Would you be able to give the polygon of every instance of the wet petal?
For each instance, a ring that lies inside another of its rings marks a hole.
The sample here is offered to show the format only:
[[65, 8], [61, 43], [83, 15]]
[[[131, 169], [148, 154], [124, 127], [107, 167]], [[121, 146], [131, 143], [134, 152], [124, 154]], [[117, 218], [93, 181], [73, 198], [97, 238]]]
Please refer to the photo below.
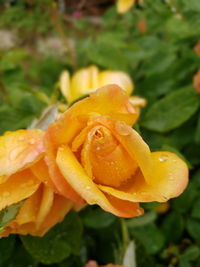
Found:
[[155, 174], [154, 172], [154, 177], [152, 185], [154, 186], [156, 191], [157, 191], [168, 199], [171, 198], [179, 196], [184, 190], [186, 187], [188, 183], [188, 168], [185, 162], [176, 155], [174, 154], [169, 152], [165, 152], [161, 151], [162, 152], [154, 152], [152, 153], [152, 157], [154, 164]]
[[56, 163], [56, 160], [57, 148], [54, 143], [51, 136], [51, 131], [49, 132], [47, 132], [45, 141], [46, 149], [46, 154], [45, 161], [48, 167], [50, 178], [56, 189], [56, 191], [67, 198], [72, 200], [76, 202], [82, 203], [84, 202], [81, 198], [73, 189], [70, 185], [65, 179], [61, 173]]
[[45, 186], [43, 187], [42, 198], [40, 204], [39, 210], [37, 215], [36, 224], [36, 229], [40, 229], [39, 228], [45, 219], [45, 218], [50, 211], [53, 204], [54, 196], [54, 195], [53, 191], [49, 188]]
[[120, 199], [125, 200], [136, 202], [149, 202], [153, 201], [164, 202], [171, 198], [179, 196], [183, 192], [187, 185], [188, 181], [188, 169], [186, 165], [179, 157], [172, 153], [168, 152], [153, 152], [151, 156], [154, 164], [154, 175], [152, 180], [151, 185], [147, 184], [140, 170], [132, 177], [132, 179], [128, 181], [126, 185], [121, 186], [117, 189], [106, 186], [99, 185], [99, 187], [102, 191], [115, 197]]
[[6, 182], [2, 184], [0, 184], [0, 210], [1, 210], [7, 206], [11, 205], [25, 199], [30, 196], [36, 191], [40, 184], [40, 181], [32, 174], [30, 170], [27, 169], [10, 176]]
[[114, 214], [118, 216], [125, 217], [131, 217], [135, 216], [135, 212], [134, 208], [136, 203], [126, 203], [125, 208], [121, 209], [122, 204], [120, 200], [113, 201], [108, 198], [99, 190], [97, 186], [87, 175], [84, 170], [75, 157], [68, 147], [60, 147], [58, 151], [57, 157], [56, 161], [63, 175], [70, 185], [81, 195], [83, 199], [85, 199], [87, 203], [92, 204], [98, 204], [101, 208]]
[[125, 124], [126, 123], [120, 121], [116, 121], [107, 117], [106, 117], [100, 116], [102, 117], [96, 118], [98, 122], [108, 128], [119, 142], [121, 145], [128, 153], [133, 160], [133, 161], [137, 163], [143, 174], [147, 183], [152, 183], [153, 164], [150, 150], [148, 146], [137, 132], [129, 126]]
[[[137, 163], [133, 161], [129, 155], [113, 136], [111, 132], [106, 128], [100, 125], [95, 127], [89, 132], [82, 150], [82, 163], [90, 177], [93, 177], [93, 179], [96, 183], [113, 186], [118, 186], [123, 183], [133, 175], [137, 167]], [[88, 173], [88, 169], [90, 170]]]
[[91, 94], [91, 96], [80, 101], [76, 103], [62, 115], [60, 119], [49, 127], [47, 131], [47, 135], [51, 135], [51, 142], [56, 145], [61, 144], [67, 144], [71, 142], [75, 137], [85, 126], [85, 122], [80, 120], [78, 116], [82, 116], [92, 114], [96, 114], [109, 116], [112, 118], [118, 119], [123, 121], [130, 125], [131, 125], [136, 121], [138, 117], [138, 113], [134, 109], [131, 103], [129, 102], [128, 97], [122, 89], [115, 85], [110, 85], [101, 88]]
[[40, 130], [20, 130], [13, 132], [7, 132], [2, 136], [0, 138], [0, 176], [9, 176], [14, 173], [25, 168], [30, 165], [37, 161], [44, 153], [43, 136], [43, 132]]

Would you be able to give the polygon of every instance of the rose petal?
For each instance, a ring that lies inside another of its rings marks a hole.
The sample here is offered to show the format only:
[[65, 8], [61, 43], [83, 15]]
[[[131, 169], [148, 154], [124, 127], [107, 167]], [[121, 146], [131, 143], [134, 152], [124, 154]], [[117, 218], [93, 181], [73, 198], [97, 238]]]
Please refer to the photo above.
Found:
[[38, 179], [40, 181], [46, 185], [47, 185], [55, 192], [57, 191], [56, 187], [53, 183], [49, 175], [49, 172], [48, 167], [44, 160], [44, 158], [42, 158], [42, 159], [38, 161], [30, 167], [30, 168], [33, 173]]
[[118, 216], [125, 217], [131, 217], [135, 216], [136, 211], [135, 210], [135, 206], [139, 204], [131, 203], [127, 203], [129, 202], [123, 204], [120, 200], [112, 199], [107, 198], [98, 188], [96, 184], [88, 177], [84, 170], [75, 157], [69, 148], [66, 146], [64, 147], [60, 147], [58, 151], [56, 161], [63, 175], [68, 182], [82, 197], [84, 199], [90, 204], [98, 204], [101, 208], [114, 214]]
[[130, 77], [126, 73], [119, 71], [111, 71], [107, 70], [99, 73], [99, 87], [104, 86], [110, 84], [116, 84], [122, 88], [127, 94], [127, 95], [131, 95], [134, 89], [134, 86], [132, 81]]
[[65, 179], [61, 173], [59, 169], [56, 164], [56, 157], [57, 149], [51, 137], [51, 131], [49, 132], [47, 132], [45, 141], [46, 147], [46, 154], [45, 161], [47, 165], [49, 170], [49, 174], [52, 182], [53, 182], [54, 186], [59, 193], [64, 196], [76, 202], [80, 203], [80, 204], [84, 202], [81, 198], [73, 189]]
[[7, 176], [7, 177], [16, 172], [23, 169], [37, 161], [41, 157], [44, 152], [43, 139], [43, 132], [40, 130], [19, 130], [15, 132], [7, 132], [2, 136], [0, 138], [0, 176]]
[[79, 116], [87, 115], [91, 114], [96, 114], [109, 116], [113, 118], [122, 120], [131, 126], [135, 122], [138, 116], [131, 103], [129, 103], [128, 97], [123, 90], [116, 85], [110, 85], [101, 88], [91, 94], [91, 96], [80, 101], [76, 103], [62, 115], [60, 119], [49, 127], [46, 134], [51, 135], [51, 140], [55, 145], [62, 144], [66, 144], [70, 143], [73, 139], [81, 130], [85, 126], [85, 122], [79, 121]]
[[153, 168], [153, 164], [150, 150], [148, 146], [137, 132], [129, 126], [125, 124], [126, 123], [120, 121], [116, 121], [108, 117], [103, 116], [99, 117], [96, 118], [96, 123], [97, 121], [102, 125], [103, 125], [109, 129], [119, 142], [126, 150], [132, 158], [137, 164], [140, 168], [144, 176], [147, 183], [151, 183], [152, 181]]
[[71, 86], [71, 95], [70, 102], [71, 102], [78, 99], [82, 96], [87, 94], [91, 92], [91, 90], [98, 88], [98, 68], [95, 66], [90, 66], [90, 67], [82, 69], [76, 72], [75, 73], [72, 77]]
[[11, 205], [25, 199], [30, 196], [36, 191], [39, 186], [40, 182], [31, 172], [31, 171], [27, 169], [10, 176], [6, 182], [2, 184], [0, 184], [0, 210], [1, 210], [7, 206]]
[[42, 197], [40, 204], [39, 210], [37, 215], [36, 224], [36, 229], [40, 229], [39, 228], [43, 222], [45, 218], [50, 211], [53, 204], [54, 199], [54, 195], [53, 191], [49, 188], [45, 186], [43, 186], [43, 190]]
[[164, 202], [171, 198], [176, 197], [182, 193], [186, 187], [188, 182], [188, 169], [186, 165], [179, 157], [172, 153], [168, 152], [153, 152], [151, 154], [154, 165], [154, 179], [150, 186], [145, 182], [144, 178], [141, 172], [139, 170], [137, 173], [126, 185], [121, 186], [117, 189], [111, 187], [99, 185], [99, 187], [102, 191], [115, 197], [120, 199], [125, 200], [136, 202], [148, 202], [155, 201]]
[[37, 232], [37, 235], [42, 236], [57, 223], [62, 221], [67, 213], [71, 210], [73, 206], [73, 202], [72, 202], [65, 198], [59, 195], [55, 194], [54, 195], [54, 200], [51, 209], [45, 218], [45, 219], [41, 225]]

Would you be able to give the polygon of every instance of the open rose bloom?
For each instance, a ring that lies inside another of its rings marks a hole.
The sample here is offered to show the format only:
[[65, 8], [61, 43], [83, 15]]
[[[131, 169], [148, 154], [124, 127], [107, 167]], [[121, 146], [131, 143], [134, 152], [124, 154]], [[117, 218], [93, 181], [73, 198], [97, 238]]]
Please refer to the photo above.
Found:
[[71, 201], [55, 193], [51, 188], [53, 187], [48, 175], [48, 170], [45, 169], [45, 164], [43, 160], [44, 155], [43, 132], [39, 130], [17, 130], [19, 131], [5, 133], [4, 136], [0, 137], [0, 182], [0, 211], [13, 204], [23, 201], [23, 203], [16, 218], [7, 225], [1, 233], [1, 236], [5, 236], [11, 233], [28, 234], [36, 235], [40, 236], [47, 232], [50, 228], [63, 219], [66, 214], [74, 205]]
[[188, 169], [185, 163], [175, 154], [167, 152], [152, 152], [142, 138], [132, 127], [139, 115], [138, 111], [130, 101], [126, 93], [116, 85], [110, 85], [99, 89], [88, 97], [76, 103], [63, 114], [57, 121], [50, 125], [45, 132], [38, 130], [21, 130], [14, 132], [9, 132], [0, 138], [0, 196], [1, 200], [0, 205], [1, 210], [13, 204], [24, 201], [16, 218], [9, 223], [1, 234], [3, 236], [13, 233], [42, 235], [58, 222], [62, 220], [70, 209], [79, 209], [87, 204], [96, 204], [106, 211], [121, 217], [133, 217], [141, 215], [143, 211], [139, 203], [155, 201], [164, 202], [173, 197], [180, 195], [186, 187], [188, 180]]
[[97, 204], [103, 209], [118, 216], [125, 217], [132, 217], [141, 215], [143, 211], [139, 204], [141, 202], [149, 202], [154, 201], [165, 202], [170, 198], [175, 197], [181, 194], [185, 188], [188, 182], [188, 169], [186, 165], [179, 157], [172, 153], [168, 152], [151, 152], [148, 146], [137, 132], [132, 127], [139, 115], [134, 108], [125, 92], [115, 85], [111, 85], [99, 89], [90, 96], [78, 102], [65, 112], [59, 120], [49, 126], [45, 134], [45, 149], [46, 155], [45, 159], [49, 169], [50, 176], [58, 192], [62, 195], [74, 201], [80, 201], [82, 199], [89, 204]]

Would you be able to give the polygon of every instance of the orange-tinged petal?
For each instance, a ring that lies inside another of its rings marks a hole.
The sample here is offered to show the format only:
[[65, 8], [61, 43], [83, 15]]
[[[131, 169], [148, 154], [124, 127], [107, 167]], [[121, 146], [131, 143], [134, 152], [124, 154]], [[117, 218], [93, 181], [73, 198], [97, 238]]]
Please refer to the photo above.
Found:
[[121, 186], [117, 189], [107, 186], [98, 185], [102, 191], [115, 197], [120, 199], [125, 200], [136, 202], [149, 202], [153, 201], [164, 202], [171, 198], [176, 197], [182, 193], [186, 187], [188, 182], [188, 170], [187, 166], [179, 157], [172, 153], [168, 152], [152, 152], [151, 155], [153, 161], [154, 167], [154, 175], [152, 180], [151, 185], [147, 184], [140, 170], [134, 175], [132, 179], [128, 181], [126, 185]]
[[6, 182], [2, 184], [0, 184], [0, 210], [1, 210], [7, 206], [11, 205], [29, 197], [30, 196], [36, 191], [40, 184], [40, 181], [32, 174], [30, 170], [27, 169], [10, 176]]
[[43, 137], [43, 132], [40, 130], [19, 130], [15, 132], [7, 132], [2, 136], [0, 138], [0, 176], [5, 176], [7, 177], [16, 172], [23, 169], [37, 161], [41, 157], [44, 152]]
[[132, 6], [135, 2], [135, 0], [117, 0], [117, 9], [119, 13], [124, 13], [128, 11]]
[[132, 128], [121, 121], [117, 121], [107, 117], [103, 116], [96, 118], [96, 123], [97, 121], [102, 125], [103, 125], [112, 132], [112, 133], [119, 142], [125, 149], [133, 160], [134, 161], [135, 161], [141, 170], [144, 176], [147, 183], [151, 183], [152, 181], [151, 177], [153, 172], [153, 166], [150, 149], [149, 148], [140, 135], [133, 129]]
[[131, 95], [134, 89], [134, 85], [129, 75], [121, 71], [113, 71], [107, 70], [99, 73], [99, 87], [105, 86], [109, 84], [115, 84], [121, 87], [127, 94], [127, 95]]
[[76, 103], [69, 109], [64, 113], [58, 121], [54, 123], [48, 128], [47, 133], [51, 135], [51, 140], [55, 145], [59, 144], [63, 144], [70, 143], [74, 138], [81, 130], [85, 126], [85, 122], [79, 121], [79, 116], [94, 114], [109, 116], [113, 118], [122, 120], [131, 126], [135, 122], [138, 117], [138, 113], [134, 109], [127, 96], [124, 91], [120, 89], [117, 85], [110, 85], [101, 88], [91, 94], [91, 96], [84, 99]]
[[45, 219], [41, 225], [36, 234], [41, 236], [43, 235], [51, 228], [56, 224], [64, 219], [64, 216], [71, 210], [73, 206], [73, 202], [72, 202], [65, 198], [59, 195], [55, 194], [54, 197], [53, 205], [52, 205], [51, 209], [45, 218]]
[[49, 170], [49, 174], [52, 182], [53, 182], [54, 186], [59, 193], [64, 196], [76, 202], [82, 203], [82, 205], [84, 201], [81, 198], [73, 189], [69, 184], [64, 178], [56, 164], [56, 160], [57, 148], [55, 145], [55, 144], [51, 135], [52, 131], [50, 131], [46, 133], [46, 137], [45, 141], [46, 147], [46, 154], [45, 161], [47, 165]]
[[42, 200], [43, 187], [44, 186], [40, 185], [36, 192], [32, 195], [26, 200], [25, 199], [24, 203], [20, 209], [20, 210], [15, 220], [13, 221], [18, 225], [23, 225], [29, 223], [35, 223], [40, 206], [41, 198]]
[[75, 157], [69, 148], [67, 146], [63, 147], [60, 147], [58, 151], [56, 161], [63, 175], [68, 182], [86, 201], [90, 204], [97, 204], [105, 210], [110, 212], [118, 216], [125, 217], [134, 217], [137, 211], [139, 216], [139, 208], [136, 212], [134, 209], [136, 203], [128, 203], [131, 205], [125, 205], [124, 209], [121, 209], [122, 205], [123, 205], [120, 200], [111, 201], [99, 190], [97, 186], [87, 175], [84, 170]]
[[38, 161], [30, 167], [30, 168], [33, 173], [38, 179], [40, 181], [46, 185], [47, 185], [55, 192], [57, 191], [56, 187], [53, 183], [49, 175], [49, 172], [48, 167], [44, 160], [44, 158], [42, 158], [42, 159]]
[[36, 224], [36, 229], [40, 229], [39, 228], [43, 222], [45, 218], [51, 209], [51, 208], [53, 204], [54, 198], [54, 194], [52, 190], [48, 187], [44, 186], [43, 189], [42, 199], [41, 200], [39, 210], [37, 215]]
[[184, 190], [186, 187], [188, 183], [188, 168], [185, 162], [181, 159], [175, 154], [170, 152], [158, 151], [160, 152], [154, 152], [152, 153], [152, 157], [154, 164], [154, 171], [155, 169], [154, 177], [152, 185], [154, 186], [156, 191], [165, 196], [167, 199], [179, 196]]
[[86, 170], [91, 169], [89, 176], [93, 178], [96, 183], [113, 186], [118, 186], [123, 183], [133, 175], [138, 165], [133, 161], [129, 155], [125, 150], [118, 142], [107, 128], [100, 125], [93, 128], [89, 133], [87, 137], [84, 145], [82, 149], [82, 163]]
[[18, 214], [16, 218], [12, 221], [9, 224], [0, 235], [1, 236], [7, 236], [12, 233], [15, 234], [24, 234], [22, 235], [30, 234], [36, 236], [42, 236], [52, 227], [57, 223], [63, 220], [64, 217], [69, 211], [73, 206], [73, 202], [70, 201], [63, 197], [56, 194], [50, 193], [50, 189], [43, 185], [41, 185], [35, 193], [29, 198], [25, 201]]

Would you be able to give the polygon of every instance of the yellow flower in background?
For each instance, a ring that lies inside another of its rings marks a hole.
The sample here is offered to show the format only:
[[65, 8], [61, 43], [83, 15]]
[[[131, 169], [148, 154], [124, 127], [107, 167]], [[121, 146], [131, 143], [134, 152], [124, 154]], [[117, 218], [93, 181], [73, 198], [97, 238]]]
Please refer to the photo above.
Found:
[[122, 13], [121, 14], [125, 13], [136, 3], [143, 3], [143, 0], [117, 0], [117, 9], [118, 13]]
[[117, 11], [120, 13], [124, 13], [128, 11], [132, 6], [135, 2], [135, 0], [117, 0]]
[[[93, 65], [86, 68], [81, 69], [76, 72], [70, 78], [70, 73], [66, 70], [62, 72], [60, 78], [60, 83], [59, 81], [61, 91], [63, 95], [66, 99], [69, 104], [88, 94], [94, 91], [98, 88], [111, 84], [115, 84], [121, 87], [125, 91], [128, 96], [130, 96], [134, 90], [134, 84], [131, 78], [127, 73], [120, 71], [116, 71], [108, 70], [100, 71], [97, 66]], [[139, 113], [140, 107], [144, 107], [146, 104], [146, 100], [138, 96], [131, 96], [130, 101], [134, 106], [134, 107]]]
[[126, 91], [129, 96], [134, 89], [134, 85], [129, 75], [121, 71], [110, 71], [112, 70], [101, 71], [95, 66], [93, 65], [86, 68], [81, 69], [75, 72], [71, 78], [68, 71], [62, 71], [60, 78], [60, 85], [61, 91], [64, 96], [69, 103], [79, 99], [79, 98], [88, 94], [100, 87], [110, 84], [116, 84]]

